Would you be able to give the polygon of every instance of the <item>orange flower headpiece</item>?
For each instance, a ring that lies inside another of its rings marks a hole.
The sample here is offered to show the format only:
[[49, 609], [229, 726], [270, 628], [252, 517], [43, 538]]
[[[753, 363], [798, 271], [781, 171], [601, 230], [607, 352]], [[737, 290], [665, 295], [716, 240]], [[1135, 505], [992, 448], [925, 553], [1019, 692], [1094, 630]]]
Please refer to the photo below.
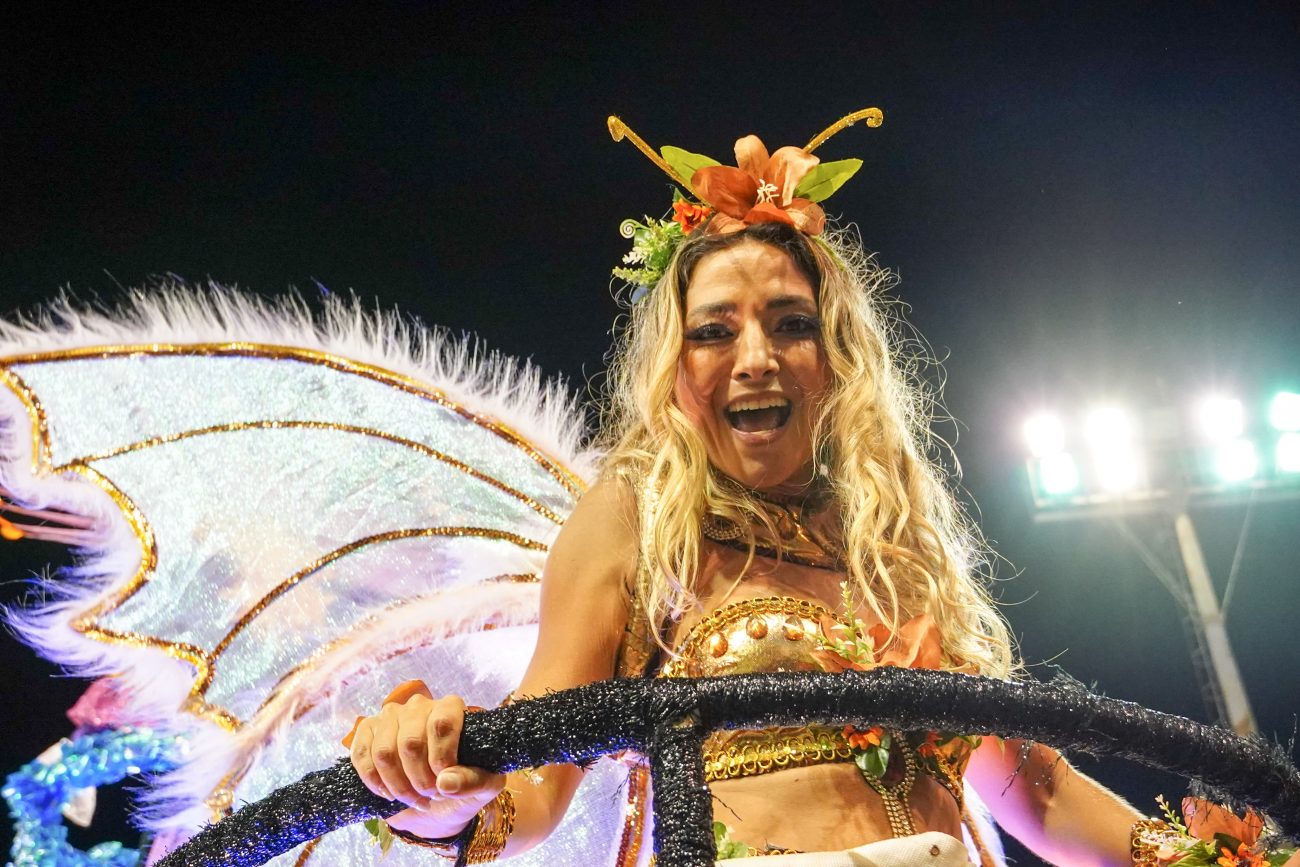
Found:
[[804, 147], [785, 146], [770, 154], [758, 136], [747, 135], [736, 142], [736, 167], [726, 166], [709, 157], [666, 145], [657, 153], [616, 116], [609, 116], [608, 129], [616, 142], [627, 138], [678, 185], [670, 219], [625, 220], [619, 231], [633, 242], [633, 249], [623, 259], [627, 267], [614, 269], [614, 275], [643, 288], [633, 301], [660, 280], [676, 248], [686, 236], [698, 228], [710, 233], [731, 233], [759, 223], [783, 222], [814, 238], [823, 231], [826, 215], [818, 203], [829, 197], [861, 168], [862, 161], [855, 158], [823, 163], [812, 152], [834, 134], [860, 121], [873, 128], [883, 124], [883, 113], [872, 107], [845, 116], [810, 140]]

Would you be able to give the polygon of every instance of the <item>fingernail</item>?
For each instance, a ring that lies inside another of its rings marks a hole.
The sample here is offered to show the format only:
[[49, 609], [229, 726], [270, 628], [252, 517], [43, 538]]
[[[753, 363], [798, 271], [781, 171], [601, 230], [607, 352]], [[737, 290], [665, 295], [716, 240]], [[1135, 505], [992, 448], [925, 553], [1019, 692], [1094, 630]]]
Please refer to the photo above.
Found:
[[437, 784], [439, 789], [446, 793], [453, 794], [459, 791], [463, 784], [463, 779], [457, 772], [445, 772], [437, 777]]

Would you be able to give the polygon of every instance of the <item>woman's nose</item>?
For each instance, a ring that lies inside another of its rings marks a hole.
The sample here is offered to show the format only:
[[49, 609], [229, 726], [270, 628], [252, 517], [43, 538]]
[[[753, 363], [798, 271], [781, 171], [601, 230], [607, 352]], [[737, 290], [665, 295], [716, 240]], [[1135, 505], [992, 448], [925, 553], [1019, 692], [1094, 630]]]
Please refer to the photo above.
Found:
[[753, 380], [766, 378], [776, 374], [779, 366], [774, 346], [766, 333], [760, 328], [749, 328], [742, 331], [738, 341], [736, 362], [732, 373], [739, 380]]

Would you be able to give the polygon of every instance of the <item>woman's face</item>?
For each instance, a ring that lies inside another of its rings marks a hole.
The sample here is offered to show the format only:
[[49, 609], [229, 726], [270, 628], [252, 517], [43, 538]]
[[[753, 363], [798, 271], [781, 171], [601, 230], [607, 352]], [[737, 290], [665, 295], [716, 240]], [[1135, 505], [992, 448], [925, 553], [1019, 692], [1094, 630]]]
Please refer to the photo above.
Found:
[[748, 241], [709, 254], [697, 263], [685, 295], [684, 334], [675, 393], [678, 406], [692, 419], [706, 444], [711, 462], [723, 473], [750, 488], [772, 491], [805, 485], [813, 476], [812, 427], [830, 377], [823, 347], [815, 290], [787, 254], [777, 248], [754, 241]]

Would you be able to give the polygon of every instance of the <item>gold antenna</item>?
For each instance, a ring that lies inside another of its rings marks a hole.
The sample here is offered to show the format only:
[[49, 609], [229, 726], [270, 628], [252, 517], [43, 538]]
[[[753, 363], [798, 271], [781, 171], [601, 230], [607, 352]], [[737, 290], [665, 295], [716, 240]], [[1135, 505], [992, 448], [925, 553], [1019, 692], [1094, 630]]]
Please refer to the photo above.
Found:
[[[855, 112], [842, 118], [812, 138], [804, 148], [805, 152], [810, 153], [834, 135], [860, 121], [865, 120], [867, 126], [873, 128], [881, 126], [883, 122], [883, 113], [880, 109], [872, 107]], [[612, 124], [615, 119], [611, 117], [611, 132]]]
[[617, 116], [611, 115], [607, 121], [607, 125], [614, 142], [622, 141], [626, 137], [649, 159], [661, 170], [677, 183], [689, 192], [694, 193], [689, 183], [680, 176], [663, 158], [652, 149], [631, 129]]

